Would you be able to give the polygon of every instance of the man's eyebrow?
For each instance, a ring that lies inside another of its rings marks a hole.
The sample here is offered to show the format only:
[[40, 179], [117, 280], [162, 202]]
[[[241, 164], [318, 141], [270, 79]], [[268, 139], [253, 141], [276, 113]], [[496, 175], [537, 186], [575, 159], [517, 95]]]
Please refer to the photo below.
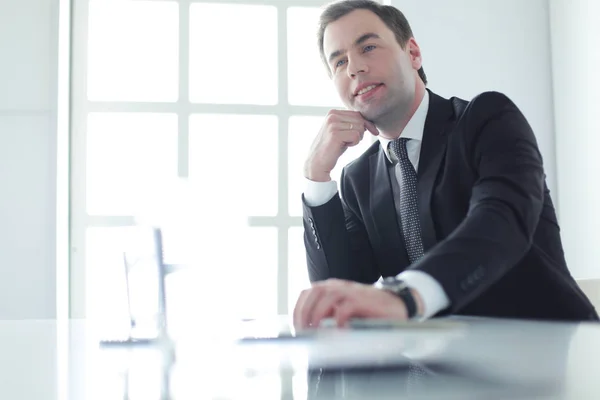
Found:
[[357, 46], [370, 39], [378, 39], [380, 38], [379, 35], [378, 35], [374, 33], [366, 33], [362, 35], [355, 41], [354, 45]]
[[[362, 35], [354, 42], [354, 46], [357, 46], [361, 44], [370, 39], [378, 39], [381, 37], [375, 33], [366, 33]], [[330, 63], [336, 58], [346, 51], [338, 50], [337, 50], [333, 52], [330, 55], [328, 59]]]

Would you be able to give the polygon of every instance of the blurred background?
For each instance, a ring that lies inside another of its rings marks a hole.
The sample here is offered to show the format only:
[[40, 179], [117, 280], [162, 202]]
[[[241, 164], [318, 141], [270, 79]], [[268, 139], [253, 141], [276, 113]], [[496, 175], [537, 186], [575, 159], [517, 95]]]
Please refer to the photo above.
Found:
[[[117, 329], [126, 317], [122, 245], [132, 226], [142, 221], [164, 226], [165, 262], [188, 264], [188, 268], [167, 277], [167, 303], [173, 318], [207, 317], [250, 318], [290, 313], [300, 291], [308, 286], [301, 223], [302, 164], [327, 110], [342, 107], [320, 61], [316, 41], [316, 21], [324, 1], [308, 0], [151, 1], [103, 0], [0, 0], [0, 250], [0, 319], [37, 319], [61, 316], [93, 318]], [[600, 299], [600, 232], [600, 158], [597, 154], [600, 144], [600, 26], [593, 21], [600, 13], [600, 3], [594, 0], [388, 0], [406, 14], [421, 48], [430, 89], [440, 95], [469, 99], [483, 91], [494, 90], [505, 93], [521, 108], [536, 133], [546, 166], [547, 182], [558, 210], [569, 268], [591, 297]], [[338, 178], [342, 166], [363, 152], [373, 140], [369, 137], [345, 154], [333, 175]]]

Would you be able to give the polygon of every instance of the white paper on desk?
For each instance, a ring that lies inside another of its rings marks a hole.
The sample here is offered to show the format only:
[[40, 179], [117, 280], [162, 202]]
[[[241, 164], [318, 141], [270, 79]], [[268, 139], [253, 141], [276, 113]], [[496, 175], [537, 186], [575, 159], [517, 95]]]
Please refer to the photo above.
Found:
[[[433, 329], [450, 330], [462, 328], [464, 325], [457, 322], [443, 319], [439, 319], [423, 321], [405, 321], [377, 318], [354, 318], [349, 321], [349, 328], [358, 330], [365, 329], [406, 329], [429, 330]], [[323, 319], [318, 328], [327, 329], [337, 327], [336, 321], [332, 318]]]

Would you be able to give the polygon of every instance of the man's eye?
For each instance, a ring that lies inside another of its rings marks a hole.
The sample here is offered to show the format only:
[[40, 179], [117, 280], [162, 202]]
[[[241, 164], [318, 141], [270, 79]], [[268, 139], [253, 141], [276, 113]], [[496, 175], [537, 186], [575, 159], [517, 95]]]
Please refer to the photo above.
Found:
[[335, 65], [336, 68], [342, 66], [344, 62], [345, 64], [346, 60], [342, 59], [343, 60], [339, 60]]
[[364, 53], [365, 52], [367, 52], [372, 50], [376, 48], [376, 46], [372, 45], [368, 45], [363, 48]]

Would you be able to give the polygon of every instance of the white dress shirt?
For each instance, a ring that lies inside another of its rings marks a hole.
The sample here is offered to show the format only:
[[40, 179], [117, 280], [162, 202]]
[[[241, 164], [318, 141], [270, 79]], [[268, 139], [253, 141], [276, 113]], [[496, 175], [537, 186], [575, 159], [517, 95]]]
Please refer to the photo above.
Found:
[[[418, 292], [422, 299], [424, 311], [421, 319], [427, 319], [444, 309], [450, 304], [449, 298], [437, 280], [427, 273], [419, 270], [407, 270], [400, 273], [397, 277], [405, 281], [409, 287]], [[429, 106], [429, 94], [426, 90], [420, 105], [402, 132], [401, 137], [412, 139], [407, 142], [408, 157], [417, 172], [425, 122]], [[305, 201], [308, 206], [315, 207], [325, 204], [338, 192], [337, 181], [317, 182], [306, 179], [306, 188], [304, 194]], [[388, 146], [391, 140], [380, 137], [380, 143], [388, 159], [394, 164], [392, 168], [398, 185], [393, 184], [395, 206], [399, 218], [399, 204], [400, 198], [399, 194], [402, 178], [399, 163], [394, 153], [389, 150]]]

